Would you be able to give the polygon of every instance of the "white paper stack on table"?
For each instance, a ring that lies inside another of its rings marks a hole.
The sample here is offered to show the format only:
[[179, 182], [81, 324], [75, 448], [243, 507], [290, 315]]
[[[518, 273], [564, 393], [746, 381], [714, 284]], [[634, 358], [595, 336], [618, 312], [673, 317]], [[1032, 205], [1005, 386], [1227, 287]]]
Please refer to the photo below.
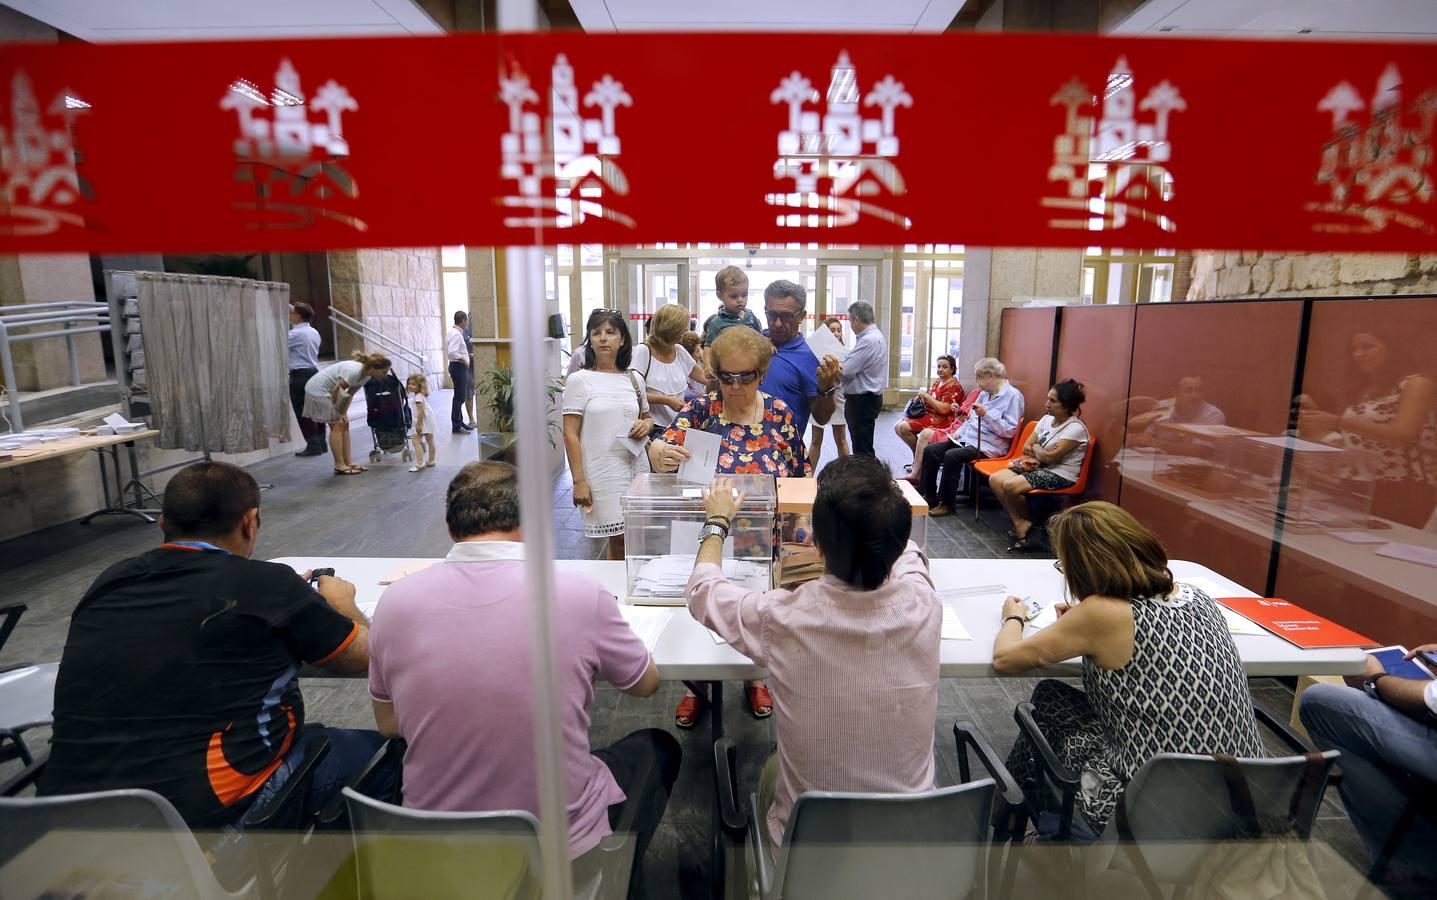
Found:
[[121, 435], [134, 434], [146, 430], [147, 426], [143, 422], [133, 423], [126, 420], [122, 415], [115, 413], [104, 417], [104, 424], [97, 428], [97, 434], [106, 435]]
[[[1221, 604], [1217, 604], [1231, 634], [1238, 635], [1263, 635], [1268, 633], [1265, 629]], [[1214, 600], [1232, 593], [1225, 590], [1212, 580], [1198, 576], [1184, 579], [1184, 582], [1201, 590]]]
[[[695, 556], [691, 554], [668, 554], [650, 559], [641, 566], [636, 576], [632, 595], [641, 598], [669, 598], [681, 605], [683, 593], [693, 569]], [[762, 568], [743, 560], [725, 559], [723, 563], [724, 574], [731, 581], [756, 590], [767, 590]]]
[[660, 638], [676, 611], [671, 609], [621, 604], [619, 608], [622, 615], [635, 633], [644, 643], [650, 654], [654, 652]]

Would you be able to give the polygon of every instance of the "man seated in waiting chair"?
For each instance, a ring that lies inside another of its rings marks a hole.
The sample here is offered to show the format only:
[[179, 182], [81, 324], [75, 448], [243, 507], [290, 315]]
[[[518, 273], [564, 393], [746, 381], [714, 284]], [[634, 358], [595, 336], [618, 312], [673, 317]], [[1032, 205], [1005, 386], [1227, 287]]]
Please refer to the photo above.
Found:
[[[1072, 832], [1075, 838], [1092, 840], [1101, 834], [1129, 780], [1143, 764], [1160, 753], [1225, 754], [1246, 758], [1265, 756], [1238, 651], [1217, 603], [1199, 589], [1174, 581], [1163, 545], [1129, 513], [1109, 503], [1094, 500], [1060, 512], [1049, 521], [1050, 537], [1071, 603], [1057, 603], [1057, 622], [1024, 639], [1029, 609], [1018, 597], [1007, 597], [993, 651], [993, 667], [999, 674], [1018, 674], [1081, 656], [1083, 690], [1052, 678], [1038, 683], [1032, 695], [1035, 722], [1063, 765], [1079, 773], [1081, 780]], [[1016, 741], [1007, 766], [1021, 786], [1038, 777], [1035, 748], [1025, 735]], [[1038, 836], [1052, 836], [1059, 829], [1046, 810], [1037, 823]]]
[[[404, 806], [433, 811], [540, 811], [534, 742], [530, 615], [516, 469], [503, 462], [471, 462], [449, 483], [445, 518], [454, 544], [445, 561], [398, 581], [385, 591], [375, 617], [369, 685], [380, 733], [408, 741], [403, 766]], [[633, 696], [650, 697], [660, 686], [657, 670], [645, 646], [622, 617], [615, 597], [590, 577], [565, 572], [553, 588], [561, 681], [571, 854], [581, 872], [595, 857], [584, 858], [623, 820], [634, 823], [635, 855], [630, 897], [643, 895], [642, 855], [662, 818], [679, 768], [681, 749], [671, 734], [655, 729], [639, 730], [593, 753], [588, 734], [596, 676]]]
[[165, 488], [161, 524], [166, 544], [109, 568], [93, 583], [73, 614], [56, 684], [51, 758], [39, 786], [41, 795], [57, 795], [130, 788], [147, 788], [166, 798], [192, 828], [235, 827], [250, 808], [264, 804], [286, 782], [311, 740], [328, 737], [331, 750], [316, 767], [306, 806], [314, 810], [328, 801], [383, 743], [377, 732], [307, 726], [298, 676], [303, 661], [340, 674], [364, 673], [369, 664], [367, 621], [354, 605], [355, 586], [337, 577], [320, 577], [316, 591], [289, 567], [251, 559], [260, 533], [260, 492], [255, 479], [236, 465], [203, 461], [181, 470]]
[[[1338, 787], [1347, 812], [1374, 859], [1384, 847], [1409, 799], [1407, 777], [1413, 776], [1430, 784], [1437, 784], [1437, 681], [1405, 678], [1386, 674], [1380, 661], [1369, 655], [1366, 674], [1348, 680], [1353, 687], [1317, 683], [1303, 692], [1299, 706], [1300, 719], [1318, 748], [1340, 750], [1343, 778]], [[1419, 816], [1398, 846], [1393, 861], [1394, 877], [1426, 882], [1429, 889], [1437, 887], [1437, 861], [1432, 852], [1437, 846], [1437, 830]], [[1425, 644], [1407, 654], [1409, 661], [1419, 653], [1437, 657], [1437, 644]]]
[[855, 455], [834, 460], [820, 473], [813, 509], [814, 540], [827, 572], [793, 591], [752, 592], [728, 582], [721, 569], [723, 540], [742, 499], [728, 478], [717, 478], [704, 496], [708, 518], [686, 595], [693, 616], [770, 674], [778, 749], [765, 766], [759, 787], [759, 810], [775, 846], [780, 845], [793, 804], [804, 791], [924, 792], [934, 786], [933, 744], [938, 692], [941, 607], [924, 554], [909, 539], [912, 512], [884, 463], [873, 457]]
[[1008, 467], [991, 475], [988, 484], [1009, 516], [1014, 527], [1007, 533], [1010, 540], [1009, 553], [1027, 552], [1031, 548], [1029, 538], [1033, 523], [1029, 517], [1027, 493], [1035, 489], [1051, 491], [1069, 488], [1077, 482], [1090, 439], [1086, 425], [1078, 416], [1085, 397], [1082, 385], [1072, 379], [1066, 379], [1052, 386], [1047, 395], [1045, 407], [1046, 414], [1038, 423], [1022, 449], [1021, 456]]

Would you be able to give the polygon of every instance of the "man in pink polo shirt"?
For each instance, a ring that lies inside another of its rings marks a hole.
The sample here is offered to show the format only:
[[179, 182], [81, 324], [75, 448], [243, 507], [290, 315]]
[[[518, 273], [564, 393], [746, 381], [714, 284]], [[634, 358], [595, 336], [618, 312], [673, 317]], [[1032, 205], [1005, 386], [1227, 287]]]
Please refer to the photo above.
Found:
[[754, 592], [728, 582], [720, 568], [723, 539], [741, 500], [727, 479], [717, 478], [705, 496], [709, 522], [686, 593], [691, 614], [770, 674], [778, 750], [766, 764], [759, 786], [759, 806], [775, 845], [780, 845], [794, 801], [805, 791], [923, 792], [934, 787], [933, 745], [939, 686], [941, 607], [924, 554], [909, 539], [912, 512], [884, 463], [873, 457], [854, 455], [830, 463], [820, 472], [813, 510], [814, 541], [826, 568], [826, 574], [791, 591]]
[[[455, 544], [445, 561], [394, 583], [382, 597], [370, 633], [369, 687], [380, 733], [408, 741], [403, 767], [403, 805], [433, 811], [539, 810], [535, 761], [529, 624], [516, 470], [504, 462], [476, 462], [466, 465], [448, 486], [446, 520]], [[593, 753], [587, 737], [596, 676], [632, 695], [646, 698], [659, 689], [659, 676], [647, 650], [622, 617], [615, 598], [589, 577], [563, 573], [556, 584], [554, 620], [562, 669], [564, 736], [571, 855], [578, 861], [622, 820], [632, 821], [637, 846], [630, 897], [642, 893], [642, 856], [665, 810], [682, 752], [672, 735], [654, 728], [639, 731]]]

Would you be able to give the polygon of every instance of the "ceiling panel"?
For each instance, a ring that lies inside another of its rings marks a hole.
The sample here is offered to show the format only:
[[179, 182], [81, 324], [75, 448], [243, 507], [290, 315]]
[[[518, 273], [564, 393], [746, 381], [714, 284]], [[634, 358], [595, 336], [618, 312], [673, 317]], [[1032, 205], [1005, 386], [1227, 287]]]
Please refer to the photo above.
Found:
[[1150, 0], [1113, 28], [1113, 34], [1311, 39], [1398, 40], [1437, 40], [1437, 0]]
[[753, 30], [852, 31], [939, 32], [946, 28], [964, 5], [965, 0], [887, 0], [881, 3], [864, 0], [735, 0], [728, 2], [686, 0], [570, 0], [575, 13], [586, 32]]
[[411, 0], [246, 0], [241, 4], [226, 0], [40, 0], [4, 0], [8, 6], [77, 37], [93, 42], [153, 40], [248, 39], [271, 37], [303, 37], [333, 35], [440, 34], [441, 28]]

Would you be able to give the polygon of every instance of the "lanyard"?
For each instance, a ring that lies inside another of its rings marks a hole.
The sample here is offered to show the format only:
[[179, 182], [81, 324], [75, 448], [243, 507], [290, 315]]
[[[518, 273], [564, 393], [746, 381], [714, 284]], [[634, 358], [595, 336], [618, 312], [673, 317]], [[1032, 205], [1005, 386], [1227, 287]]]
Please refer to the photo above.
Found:
[[216, 553], [229, 555], [229, 551], [204, 541], [176, 541], [162, 544], [160, 549], [168, 549]]

